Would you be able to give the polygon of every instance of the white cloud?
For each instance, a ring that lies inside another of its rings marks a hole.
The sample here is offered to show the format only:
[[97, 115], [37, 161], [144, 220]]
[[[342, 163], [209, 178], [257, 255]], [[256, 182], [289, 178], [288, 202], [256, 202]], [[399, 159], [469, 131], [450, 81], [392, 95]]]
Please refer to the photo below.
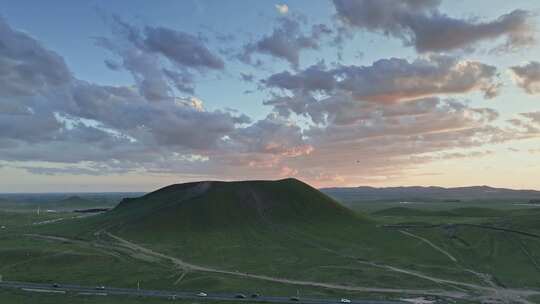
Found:
[[536, 61], [532, 61], [520, 66], [516, 66], [510, 67], [513, 79], [517, 86], [523, 89], [526, 93], [531, 94], [540, 94], [540, 62]]
[[278, 12], [283, 15], [287, 14], [289, 12], [289, 8], [288, 5], [284, 4], [276, 4], [275, 7]]
[[309, 30], [305, 30], [297, 19], [286, 17], [280, 17], [277, 25], [269, 35], [264, 35], [255, 41], [245, 44], [241, 54], [238, 56], [240, 60], [246, 63], [252, 63], [252, 56], [255, 54], [262, 54], [269, 55], [273, 57], [288, 61], [293, 67], [297, 67], [300, 62], [300, 53], [304, 50], [317, 50], [320, 46], [321, 39], [331, 34], [333, 29], [323, 24], [313, 24]]
[[[279, 25], [270, 34], [259, 37], [251, 45], [248, 56], [264, 54], [287, 61], [295, 70], [275, 74], [258, 83], [270, 93], [266, 104], [272, 113], [256, 121], [238, 111], [211, 107], [219, 100], [206, 104], [194, 94], [195, 83], [209, 72], [225, 70], [225, 63], [205, 41], [198, 41], [195, 35], [161, 27], [135, 27], [117, 20], [114, 38], [97, 39], [99, 43], [117, 57], [105, 64], [112, 70], [127, 70], [133, 77], [133, 84], [120, 86], [97, 84], [76, 78], [60, 55], [48, 49], [29, 35], [0, 22], [0, 44], [7, 46], [0, 53], [0, 164], [10, 164], [36, 174], [70, 174], [101, 175], [131, 172], [174, 174], [185, 176], [227, 179], [240, 178], [272, 178], [292, 175], [317, 183], [338, 183], [351, 179], [395, 176], [404, 169], [438, 159], [443, 155], [466, 158], [468, 154], [442, 154], [455, 149], [477, 148], [514, 139], [538, 136], [539, 113], [525, 113], [504, 126], [495, 123], [498, 113], [492, 109], [469, 105], [465, 102], [447, 98], [475, 92], [492, 99], [500, 87], [496, 67], [447, 55], [430, 55], [411, 60], [396, 58], [382, 59], [366, 66], [317, 64], [300, 69], [300, 55], [303, 50], [318, 50], [321, 38], [334, 30], [321, 24], [306, 28], [304, 23], [281, 16]], [[252, 74], [240, 74], [244, 81], [256, 82]]]

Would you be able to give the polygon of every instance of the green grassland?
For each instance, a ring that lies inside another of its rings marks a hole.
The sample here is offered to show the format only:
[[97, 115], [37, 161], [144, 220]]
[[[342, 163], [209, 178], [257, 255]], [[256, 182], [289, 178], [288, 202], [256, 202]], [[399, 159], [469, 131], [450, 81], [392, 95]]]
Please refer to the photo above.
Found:
[[427, 201], [423, 202], [411, 202], [381, 201], [364, 201], [360, 202], [344, 202], [343, 204], [347, 207], [358, 212], [364, 212], [369, 213], [396, 207], [403, 207], [413, 209], [421, 210], [442, 211], [463, 208], [476, 208], [502, 210], [523, 210], [540, 208], [539, 206], [516, 201], [477, 201], [455, 202], [443, 202], [435, 201], [431, 202]]
[[15, 212], [36, 212], [39, 210], [42, 212], [70, 212], [79, 209], [102, 208], [111, 208], [117, 205], [122, 198], [129, 197], [136, 197], [142, 195], [142, 193], [80, 193], [76, 194], [62, 193], [45, 193], [43, 194], [33, 193], [27, 194], [0, 194], [0, 210]]
[[[412, 294], [408, 290], [442, 291], [448, 293], [467, 293], [466, 299], [476, 300], [486, 291], [481, 288], [540, 290], [540, 238], [509, 231], [540, 233], [540, 210], [506, 203], [471, 205], [460, 204], [450, 209], [447, 203], [426, 203], [403, 206], [394, 204], [379, 208], [368, 204], [352, 212], [321, 193], [296, 180], [285, 180], [280, 182], [223, 183], [172, 186], [138, 199], [125, 200], [115, 209], [104, 214], [40, 225], [29, 225], [37, 215], [28, 213], [0, 213], [0, 220], [10, 222], [9, 229], [0, 230], [0, 273], [5, 280], [72, 283], [126, 287], [134, 287], [139, 280], [144, 288], [244, 292], [259, 292], [275, 295], [291, 295], [298, 291], [303, 295], [338, 298], [345, 296], [357, 298], [394, 299]], [[233, 274], [237, 272], [308, 282], [318, 282], [347, 287], [372, 287], [405, 290], [401, 292], [382, 292], [326, 288], [252, 278]], [[166, 259], [122, 246], [114, 237], [121, 238], [158, 253], [190, 263], [228, 272], [219, 273], [182, 268]], [[45, 216], [70, 218], [71, 213], [59, 213]], [[416, 227], [388, 227], [384, 225], [405, 223]], [[10, 296], [0, 292], [0, 300]], [[65, 238], [48, 239], [43, 236], [53, 236]], [[496, 230], [489, 227], [502, 228], [509, 230]], [[521, 294], [511, 300], [522, 299]]]

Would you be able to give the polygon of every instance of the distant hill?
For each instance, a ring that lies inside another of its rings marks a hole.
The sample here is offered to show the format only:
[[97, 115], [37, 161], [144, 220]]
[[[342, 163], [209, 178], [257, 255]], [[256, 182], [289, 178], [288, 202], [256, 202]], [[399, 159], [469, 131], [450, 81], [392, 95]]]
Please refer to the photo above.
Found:
[[17, 205], [17, 203], [10, 200], [6, 198], [0, 198], [0, 209], [10, 209]]
[[249, 181], [231, 182], [209, 181], [171, 185], [137, 198], [125, 199], [115, 208], [106, 215], [114, 225], [126, 230], [134, 231], [139, 230], [167, 233], [181, 230], [186, 231], [195, 231], [232, 228], [248, 225], [279, 225], [292, 222], [319, 222], [356, 217], [353, 213], [326, 195], [306, 184], [295, 179], [285, 179], [276, 181]]
[[135, 197], [143, 195], [145, 193], [5, 193], [0, 195], [0, 210], [22, 211], [27, 210], [33, 210], [39, 208], [43, 210], [48, 209], [59, 211], [72, 211], [76, 209], [111, 208], [117, 205], [124, 197]]
[[81, 209], [111, 206], [111, 204], [106, 202], [85, 198], [77, 195], [66, 196], [65, 198], [57, 198], [52, 200], [44, 195], [46, 197], [40, 200], [36, 199], [30, 200], [12, 200], [5, 198], [0, 198], [0, 209], [7, 210], [24, 210], [41, 208], [43, 210], [70, 211], [77, 209]]
[[72, 210], [86, 208], [92, 208], [100, 205], [100, 203], [94, 200], [83, 198], [77, 195], [73, 195], [60, 200], [49, 203], [44, 205], [44, 207], [53, 209], [66, 210]]
[[540, 199], [540, 191], [532, 190], [517, 190], [484, 186], [460, 187], [453, 188], [435, 187], [422, 187], [418, 186], [404, 187], [391, 187], [379, 188], [362, 186], [360, 187], [334, 188], [327, 188], [321, 189], [321, 191], [337, 200], [345, 202], [364, 201], [434, 201], [446, 202], [467, 201], [477, 201], [492, 200], [501, 201], [514, 200], [518, 202], [527, 202], [530, 200]]
[[484, 218], [493, 217], [502, 217], [508, 214], [508, 212], [504, 210], [499, 210], [484, 208], [473, 207], [461, 208], [457, 208], [449, 210], [426, 210], [403, 207], [394, 207], [385, 209], [373, 212], [374, 215], [385, 216], [395, 216], [406, 217], [410, 216], [433, 217], [441, 216], [442, 217], [480, 217]]

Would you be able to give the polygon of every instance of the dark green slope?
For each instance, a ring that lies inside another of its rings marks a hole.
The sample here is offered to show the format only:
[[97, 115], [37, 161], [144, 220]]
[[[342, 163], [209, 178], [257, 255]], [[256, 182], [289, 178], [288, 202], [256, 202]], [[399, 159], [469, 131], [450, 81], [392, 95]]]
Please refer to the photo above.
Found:
[[236, 228], [247, 225], [281, 225], [287, 223], [322, 223], [357, 219], [356, 215], [321, 192], [302, 182], [295, 179], [286, 179], [275, 181], [251, 181], [229, 182], [211, 181], [171, 185], [148, 194], [139, 198], [124, 200], [114, 209], [105, 216], [120, 230], [137, 230], [152, 231], [156, 233], [169, 233], [181, 230], [186, 231], [195, 231], [231, 228]]
[[369, 222], [309, 185], [295, 179], [285, 179], [276, 181], [202, 182], [172, 185], [135, 199], [125, 199], [114, 209], [101, 215], [85, 219], [81, 223], [88, 237], [100, 229], [172, 256], [178, 256], [195, 264], [208, 265], [230, 270], [242, 269], [265, 274], [275, 274], [277, 262], [280, 270], [297, 267], [307, 269], [330, 259], [327, 248], [341, 247], [361, 235]]

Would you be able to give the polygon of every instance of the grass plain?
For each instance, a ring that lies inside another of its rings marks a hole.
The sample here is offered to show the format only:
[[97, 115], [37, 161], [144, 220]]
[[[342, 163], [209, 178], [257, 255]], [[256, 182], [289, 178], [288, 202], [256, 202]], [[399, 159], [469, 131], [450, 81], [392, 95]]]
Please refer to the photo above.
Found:
[[[203, 197], [191, 197], [180, 188], [180, 194], [167, 192], [141, 200], [124, 202], [124, 206], [106, 214], [74, 219], [78, 214], [64, 212], [36, 214], [27, 210], [0, 212], [0, 225], [7, 226], [0, 231], [0, 273], [5, 280], [133, 287], [139, 282], [144, 288], [233, 292], [258, 292], [275, 295], [304, 295], [333, 298], [345, 297], [379, 299], [393, 299], [417, 296], [421, 293], [432, 294], [445, 301], [479, 301], [496, 297], [508, 302], [530, 301], [537, 302], [540, 291], [540, 239], [530, 235], [540, 234], [540, 209], [506, 203], [433, 203], [407, 204], [376, 202], [356, 203], [354, 213], [295, 183], [282, 185], [269, 185], [242, 187], [233, 191], [226, 187], [216, 187]], [[199, 271], [181, 267], [166, 258], [127, 248], [106, 234], [102, 230], [165, 256], [227, 272]], [[271, 202], [292, 202], [284, 206], [278, 206], [261, 218], [258, 210], [238, 205], [238, 196], [256, 198], [263, 210]], [[1, 291], [0, 300], [33, 297], [19, 292]], [[293, 280], [293, 283], [245, 277], [243, 273], [261, 275], [272, 278]], [[180, 195], [186, 195], [187, 204], [180, 207], [173, 201]], [[338, 287], [328, 288], [306, 285], [301, 282], [317, 282]], [[108, 303], [106, 299], [84, 299], [80, 303]], [[51, 224], [32, 224], [56, 219], [63, 219]], [[131, 203], [141, 205], [136, 208], [126, 208]], [[406, 223], [407, 227], [385, 227]], [[169, 202], [155, 209], [158, 202]], [[192, 217], [205, 213], [203, 218]]]

